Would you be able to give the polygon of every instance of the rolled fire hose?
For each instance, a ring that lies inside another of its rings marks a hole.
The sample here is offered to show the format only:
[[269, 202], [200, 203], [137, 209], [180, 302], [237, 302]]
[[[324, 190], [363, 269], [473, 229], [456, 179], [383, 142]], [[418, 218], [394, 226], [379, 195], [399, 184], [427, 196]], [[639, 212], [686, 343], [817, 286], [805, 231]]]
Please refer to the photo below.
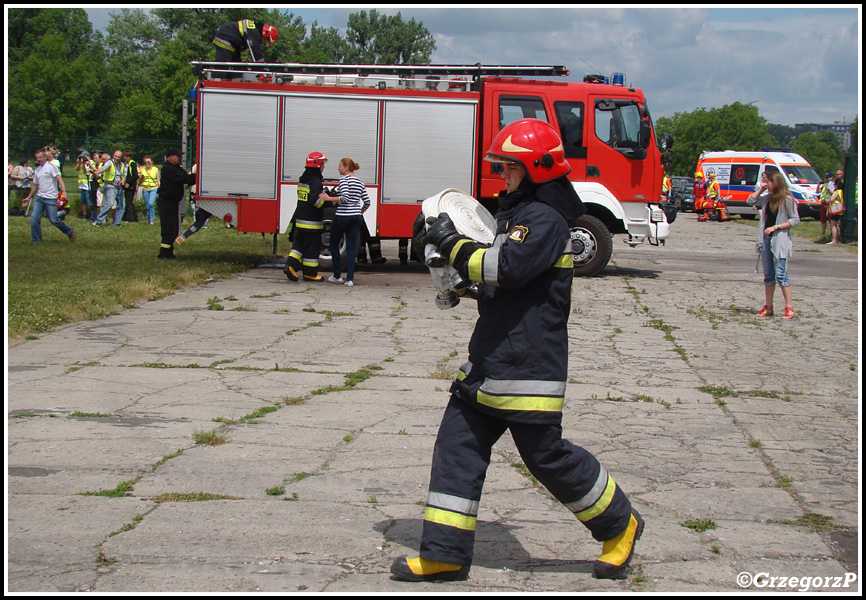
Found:
[[[425, 221], [431, 217], [437, 217], [442, 213], [448, 214], [459, 233], [475, 241], [488, 245], [494, 242], [496, 227], [496, 221], [489, 211], [470, 195], [458, 189], [447, 189], [423, 201], [422, 206]], [[424, 248], [425, 261], [437, 290], [436, 306], [441, 309], [452, 308], [460, 302], [456, 290], [466, 287], [470, 283], [463, 280], [459, 273], [448, 264], [447, 257], [443, 257], [435, 246], [428, 244]]]

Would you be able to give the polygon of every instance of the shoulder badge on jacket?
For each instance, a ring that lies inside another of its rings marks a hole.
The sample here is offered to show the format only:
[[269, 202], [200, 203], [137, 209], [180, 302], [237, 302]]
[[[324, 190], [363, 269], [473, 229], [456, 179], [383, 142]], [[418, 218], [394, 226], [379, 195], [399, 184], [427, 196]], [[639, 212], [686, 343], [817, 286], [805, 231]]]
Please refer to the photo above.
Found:
[[529, 228], [525, 226], [515, 226], [510, 232], [507, 238], [516, 242], [523, 242], [529, 233]]

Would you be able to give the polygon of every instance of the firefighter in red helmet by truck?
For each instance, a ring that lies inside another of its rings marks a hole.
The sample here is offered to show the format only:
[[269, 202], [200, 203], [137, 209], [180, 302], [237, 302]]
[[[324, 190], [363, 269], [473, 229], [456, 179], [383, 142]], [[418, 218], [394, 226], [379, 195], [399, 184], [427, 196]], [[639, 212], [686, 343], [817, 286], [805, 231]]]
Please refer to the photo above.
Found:
[[311, 152], [305, 160], [305, 170], [299, 179], [297, 190], [297, 206], [293, 219], [293, 243], [284, 270], [285, 275], [292, 281], [299, 281], [301, 271], [305, 281], [321, 281], [322, 277], [318, 275], [319, 259], [322, 245], [321, 240], [323, 229], [324, 207], [325, 201], [318, 198], [324, 190], [323, 179], [323, 170], [328, 159], [320, 152]]
[[570, 229], [585, 210], [567, 177], [570, 170], [559, 135], [549, 123], [534, 119], [525, 119], [506, 125], [493, 140], [486, 160], [503, 164], [506, 191], [500, 194], [495, 239], [490, 247], [460, 235], [447, 213], [428, 219], [426, 232], [417, 232], [425, 244], [433, 244], [464, 279], [478, 283], [478, 320], [469, 344], [469, 360], [460, 369], [435, 442], [419, 558], [398, 557], [391, 566], [392, 577], [406, 581], [465, 580], [472, 562], [475, 528], [482, 488], [494, 443], [509, 429], [522, 458], [533, 475], [589, 529], [595, 539], [603, 542], [602, 553], [592, 566], [595, 578], [623, 578], [644, 524], [621, 489], [592, 454], [562, 438], [562, 410], [567, 381], [568, 331], [573, 275], [573, 262]]

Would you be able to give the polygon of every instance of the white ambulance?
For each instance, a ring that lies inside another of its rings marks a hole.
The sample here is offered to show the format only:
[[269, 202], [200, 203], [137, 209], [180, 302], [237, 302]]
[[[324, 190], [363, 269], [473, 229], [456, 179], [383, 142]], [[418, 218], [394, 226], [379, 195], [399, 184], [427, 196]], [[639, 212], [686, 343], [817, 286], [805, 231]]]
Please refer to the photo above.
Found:
[[764, 148], [759, 152], [722, 151], [701, 153], [695, 172], [702, 172], [706, 182], [711, 172], [715, 174], [715, 179], [720, 185], [722, 197], [731, 196], [726, 202], [727, 211], [731, 214], [740, 214], [746, 216], [753, 216], [757, 214], [755, 207], [747, 204], [747, 197], [753, 193], [762, 173], [779, 172], [783, 174], [797, 203], [800, 217], [809, 217], [818, 218], [820, 214], [820, 203], [817, 192], [817, 186], [822, 180], [805, 158], [786, 149]]

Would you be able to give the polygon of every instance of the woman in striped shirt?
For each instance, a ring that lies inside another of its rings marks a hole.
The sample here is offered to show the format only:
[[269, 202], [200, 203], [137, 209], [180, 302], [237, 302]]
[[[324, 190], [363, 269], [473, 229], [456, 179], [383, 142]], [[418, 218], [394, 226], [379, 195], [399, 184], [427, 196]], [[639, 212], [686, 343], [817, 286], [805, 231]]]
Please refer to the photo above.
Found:
[[347, 256], [347, 277], [345, 283], [349, 288], [353, 286], [354, 265], [357, 252], [357, 244], [363, 220], [363, 214], [370, 206], [370, 200], [363, 182], [353, 174], [360, 166], [349, 158], [342, 158], [338, 166], [338, 170], [341, 176], [337, 189], [338, 197], [333, 197], [324, 192], [320, 193], [320, 198], [333, 203], [337, 205], [335, 216], [330, 230], [330, 248], [334, 273], [327, 281], [342, 284], [341, 269], [341, 260], [339, 248], [341, 239], [345, 236]]

